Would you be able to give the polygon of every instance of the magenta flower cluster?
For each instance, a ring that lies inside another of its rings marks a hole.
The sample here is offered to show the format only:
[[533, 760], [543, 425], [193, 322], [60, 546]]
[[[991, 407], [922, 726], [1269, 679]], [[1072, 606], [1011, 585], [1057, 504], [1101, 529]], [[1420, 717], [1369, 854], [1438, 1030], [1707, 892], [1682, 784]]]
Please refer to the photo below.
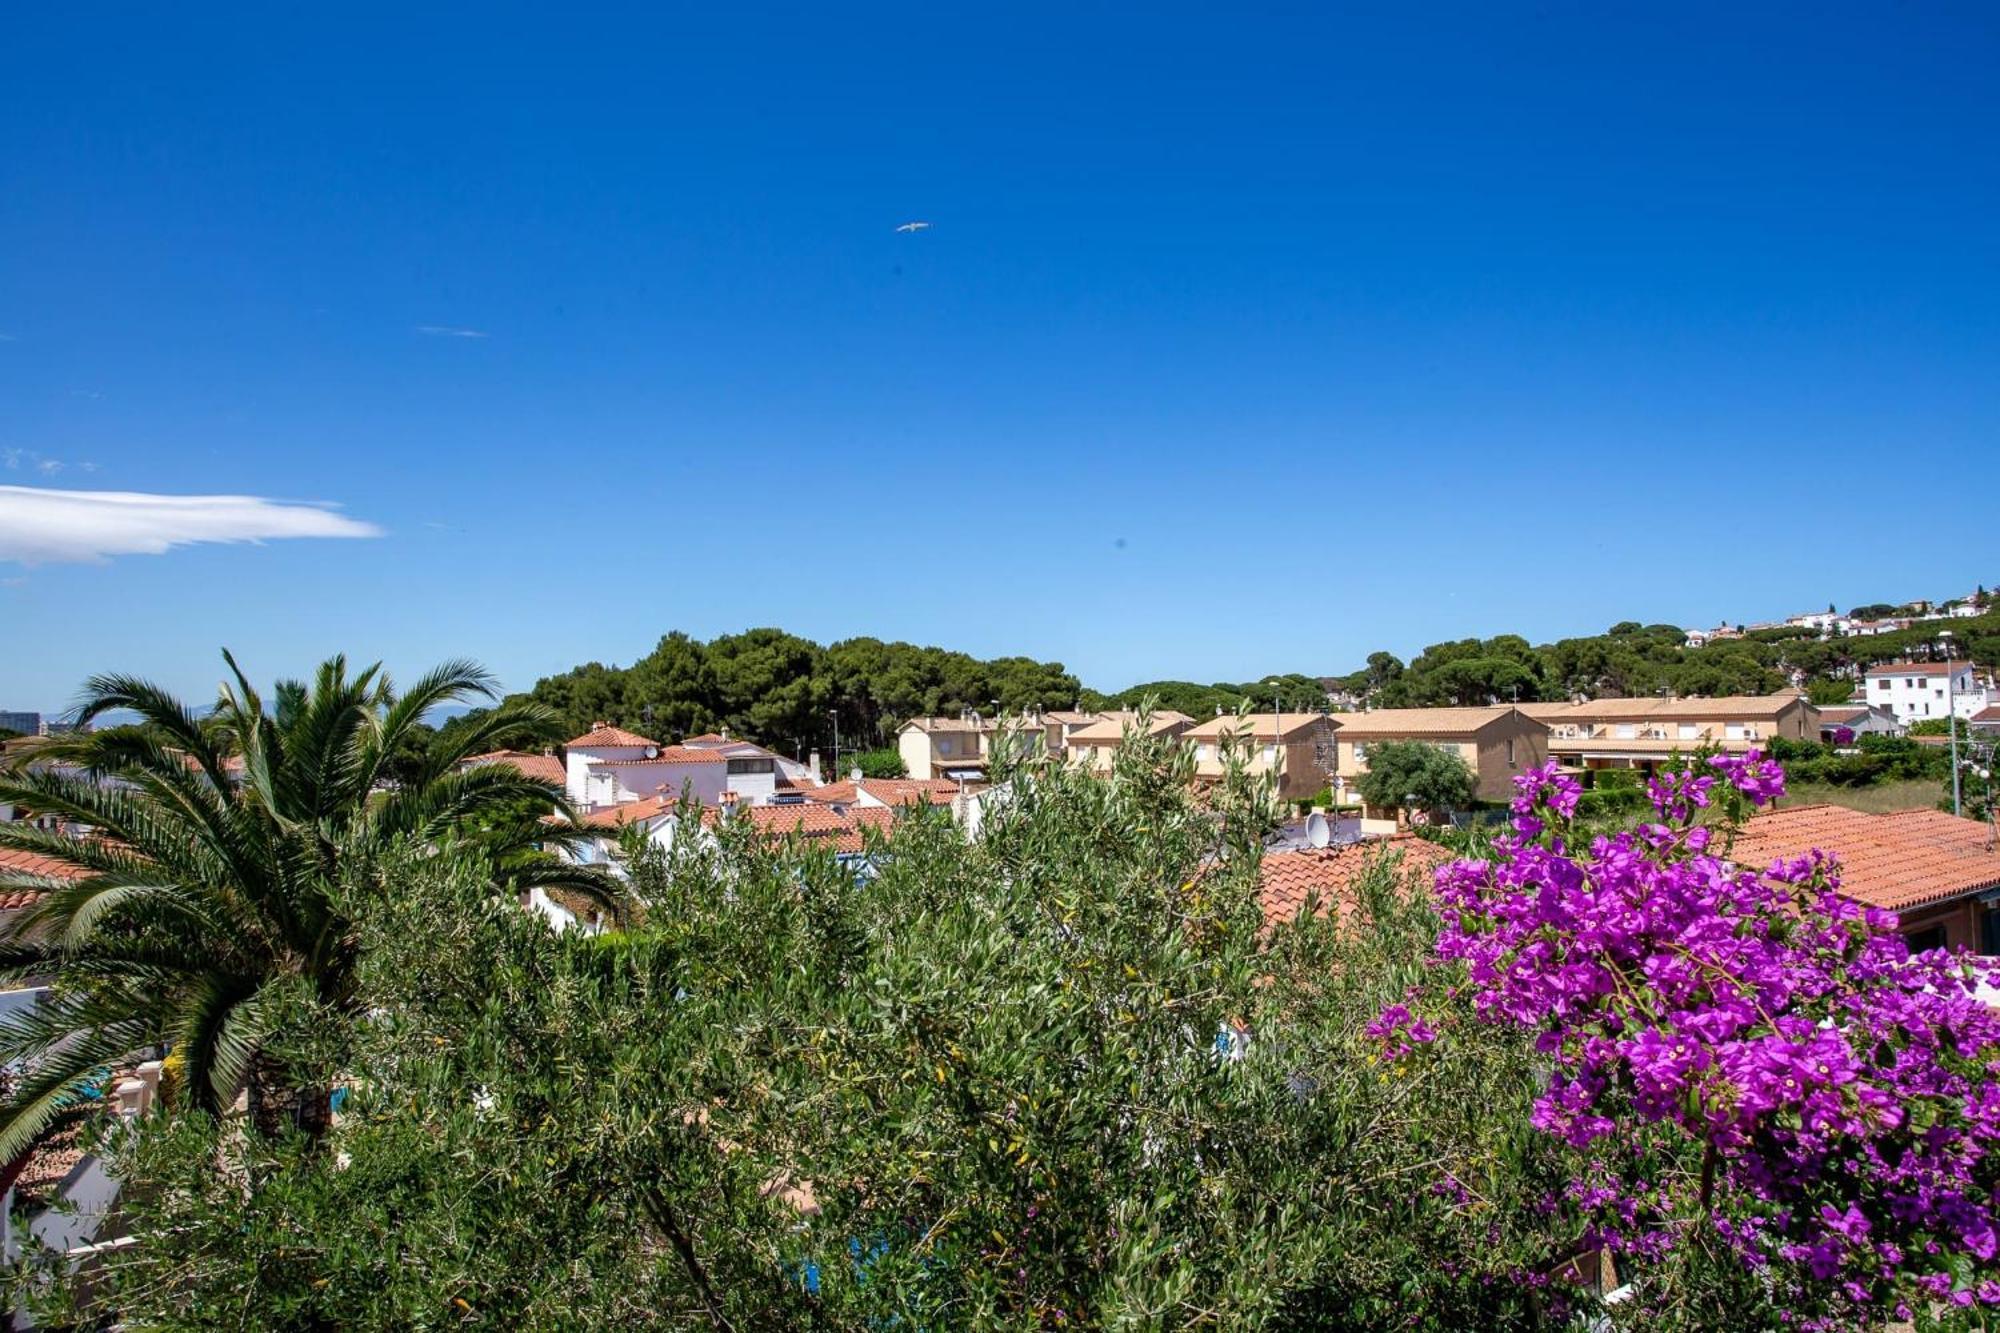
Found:
[[[1440, 961], [1463, 966], [1477, 1017], [1530, 1031], [1550, 1073], [1532, 1123], [1577, 1150], [1581, 1166], [1568, 1197], [1607, 1247], [1656, 1255], [1697, 1226], [1713, 1227], [1785, 1299], [1797, 1302], [1802, 1327], [1844, 1327], [1922, 1302], [2000, 1304], [2000, 1212], [1996, 1208], [2000, 1137], [2000, 1016], [1974, 993], [1987, 964], [1943, 951], [1910, 956], [1891, 916], [1841, 896], [1836, 859], [1820, 852], [1768, 867], [1739, 867], [1727, 857], [1733, 826], [1713, 823], [1719, 782], [1761, 806], [1783, 794], [1783, 769], [1757, 752], [1655, 777], [1648, 788], [1657, 818], [1631, 831], [1574, 845], [1578, 784], [1550, 765], [1519, 778], [1511, 828], [1486, 860], [1462, 860], [1439, 870]], [[1700, 1162], [1669, 1181], [1630, 1178], [1634, 1137], [1659, 1134]], [[1393, 1005], [1368, 1030], [1395, 1059], [1433, 1036], [1407, 1005]]]

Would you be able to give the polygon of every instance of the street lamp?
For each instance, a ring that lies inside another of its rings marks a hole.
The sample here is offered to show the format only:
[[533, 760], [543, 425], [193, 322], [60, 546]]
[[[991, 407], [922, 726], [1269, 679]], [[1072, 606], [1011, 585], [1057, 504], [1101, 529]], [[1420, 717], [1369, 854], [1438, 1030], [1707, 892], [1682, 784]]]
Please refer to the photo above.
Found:
[[1944, 658], [1952, 783], [1953, 811], [1955, 816], [1962, 816], [1961, 784], [1953, 682], [1953, 665], [1951, 653], [1952, 632], [1948, 629], [1940, 632], [1937, 644]]
[[1276, 677], [1267, 679], [1265, 683], [1271, 685], [1274, 691], [1274, 738], [1272, 767], [1274, 776], [1279, 788], [1280, 799], [1282, 800], [1282, 778], [1279, 774], [1280, 761], [1283, 745], [1282, 712], [1282, 684]]
[[838, 781], [840, 777], [839, 754], [838, 709], [828, 710], [828, 716], [832, 719], [833, 729], [833, 758], [831, 772], [831, 780]]

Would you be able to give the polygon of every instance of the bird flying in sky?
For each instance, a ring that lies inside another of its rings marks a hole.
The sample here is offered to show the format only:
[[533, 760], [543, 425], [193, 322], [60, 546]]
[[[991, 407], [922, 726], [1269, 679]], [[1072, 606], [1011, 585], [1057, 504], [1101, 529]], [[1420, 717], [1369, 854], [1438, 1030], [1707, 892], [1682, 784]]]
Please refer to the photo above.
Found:
[[894, 230], [899, 233], [913, 233], [930, 228], [932, 224], [927, 221], [911, 221], [898, 225]]

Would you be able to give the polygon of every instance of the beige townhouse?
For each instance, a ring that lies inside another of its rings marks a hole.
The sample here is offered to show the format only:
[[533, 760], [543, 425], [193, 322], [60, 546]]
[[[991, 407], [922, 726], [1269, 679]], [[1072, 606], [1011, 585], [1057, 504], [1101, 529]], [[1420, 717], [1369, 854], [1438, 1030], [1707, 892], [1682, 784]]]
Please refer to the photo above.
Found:
[[1585, 769], [1626, 768], [1653, 769], [1701, 748], [1737, 753], [1767, 745], [1775, 736], [1804, 741], [1820, 739], [1819, 711], [1800, 693], [1787, 692], [1769, 695], [1721, 696], [1710, 698], [1615, 698], [1566, 703], [1528, 703], [1518, 707], [1549, 726], [1548, 752], [1566, 766]]
[[[1423, 742], [1450, 751], [1463, 759], [1476, 776], [1475, 796], [1482, 801], [1507, 801], [1514, 795], [1513, 777], [1547, 760], [1549, 728], [1526, 712], [1525, 706], [1495, 705], [1489, 706], [1383, 709], [1335, 715], [1334, 795], [1341, 804], [1360, 801], [1358, 782], [1368, 770], [1369, 748], [1391, 742]], [[1394, 812], [1374, 812], [1379, 818]]]
[[[1140, 729], [1139, 714], [1118, 712], [1105, 714], [1098, 721], [1071, 731], [1065, 741], [1065, 758], [1094, 772], [1108, 772], [1129, 732]], [[1188, 715], [1170, 711], [1155, 712], [1146, 722], [1142, 732], [1147, 736], [1180, 737], [1195, 724]]]
[[1225, 750], [1232, 745], [1243, 747], [1247, 769], [1251, 774], [1275, 773], [1280, 800], [1306, 800], [1317, 794], [1326, 784], [1331, 767], [1334, 727], [1324, 714], [1280, 714], [1223, 715], [1183, 730], [1181, 739], [1195, 746], [1196, 776], [1210, 781], [1221, 778], [1226, 770]]

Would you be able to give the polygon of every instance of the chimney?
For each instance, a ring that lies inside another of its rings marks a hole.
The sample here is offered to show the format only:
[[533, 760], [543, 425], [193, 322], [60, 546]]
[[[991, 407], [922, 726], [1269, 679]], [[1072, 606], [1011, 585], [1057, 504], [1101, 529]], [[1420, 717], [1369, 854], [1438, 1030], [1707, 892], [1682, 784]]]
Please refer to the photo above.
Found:
[[815, 784], [821, 783], [822, 763], [820, 753], [816, 748], [810, 751], [807, 763], [808, 772]]
[[608, 724], [605, 720], [599, 719], [593, 722], [591, 730], [601, 730], [608, 728]]

